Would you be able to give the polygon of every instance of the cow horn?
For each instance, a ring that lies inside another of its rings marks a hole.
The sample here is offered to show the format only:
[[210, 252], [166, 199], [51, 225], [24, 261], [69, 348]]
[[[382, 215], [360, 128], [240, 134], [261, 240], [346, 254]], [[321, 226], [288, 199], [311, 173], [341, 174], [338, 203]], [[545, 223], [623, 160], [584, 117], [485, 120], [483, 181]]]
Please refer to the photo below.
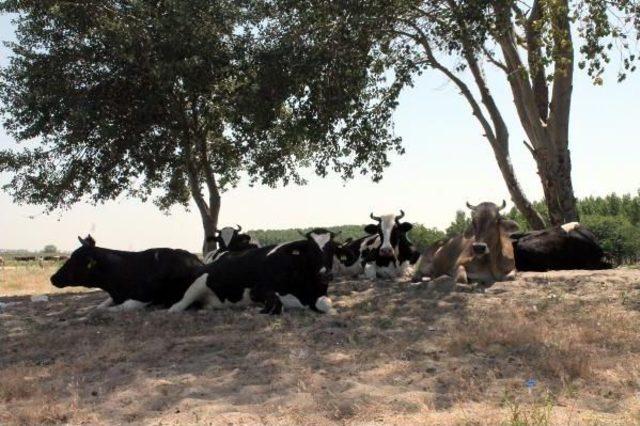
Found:
[[476, 206], [471, 205], [469, 202], [468, 202], [466, 202], [466, 205], [469, 209], [474, 210], [478, 207]]
[[373, 215], [373, 213], [371, 213], [370, 216], [370, 218], [379, 222], [381, 221], [381, 218]]
[[395, 217], [396, 222], [397, 222], [405, 216], [405, 212], [401, 209], [400, 210], [400, 215]]
[[499, 209], [499, 211], [503, 210], [506, 206], [506, 200], [503, 199], [503, 202], [501, 207], [499, 207], [498, 211]]
[[241, 232], [242, 231], [242, 227], [238, 224], [236, 225], [237, 227], [237, 232]]

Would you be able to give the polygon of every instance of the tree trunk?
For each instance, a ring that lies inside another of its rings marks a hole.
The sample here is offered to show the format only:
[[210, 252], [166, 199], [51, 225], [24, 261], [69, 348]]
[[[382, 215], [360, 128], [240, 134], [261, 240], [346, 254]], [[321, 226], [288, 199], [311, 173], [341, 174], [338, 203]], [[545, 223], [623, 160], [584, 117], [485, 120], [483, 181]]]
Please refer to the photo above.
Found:
[[524, 217], [531, 228], [535, 230], [540, 230], [545, 228], [545, 224], [540, 214], [534, 208], [524, 194], [520, 185], [516, 177], [510, 157], [509, 152], [500, 146], [509, 146], [507, 141], [500, 144], [491, 144], [499, 167], [512, 199], [517, 209]]
[[[555, 150], [539, 148], [535, 150], [534, 158], [536, 161], [545, 196], [545, 201], [548, 209], [550, 222], [555, 226], [579, 220], [576, 199], [574, 195], [571, 177], [571, 168], [570, 151], [566, 148], [559, 148], [554, 145]], [[550, 142], [546, 141], [545, 146], [550, 146]]]

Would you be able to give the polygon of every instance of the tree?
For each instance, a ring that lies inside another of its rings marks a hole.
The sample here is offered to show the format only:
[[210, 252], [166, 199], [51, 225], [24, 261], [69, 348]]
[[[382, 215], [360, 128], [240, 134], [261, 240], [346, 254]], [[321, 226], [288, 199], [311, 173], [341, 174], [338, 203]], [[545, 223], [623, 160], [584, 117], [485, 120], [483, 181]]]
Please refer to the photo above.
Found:
[[43, 253], [57, 253], [58, 251], [57, 247], [55, 245], [49, 244], [50, 245], [46, 245], [43, 250]]
[[[627, 72], [635, 70], [636, 55], [630, 48], [626, 38], [637, 35], [640, 24], [640, 7], [636, 1], [585, 0], [572, 2], [565, 0], [491, 1], [419, 0], [325, 2], [320, 0], [307, 0], [302, 6], [298, 0], [274, 2], [278, 8], [276, 25], [283, 28], [281, 35], [284, 40], [294, 39], [311, 52], [331, 45], [337, 61], [343, 62], [356, 73], [366, 73], [372, 76], [368, 85], [358, 90], [371, 90], [371, 85], [381, 86], [387, 77], [401, 69], [400, 85], [411, 85], [412, 77], [428, 69], [436, 70], [453, 82], [469, 105], [494, 153], [498, 165], [514, 203], [533, 229], [543, 228], [545, 223], [522, 191], [510, 158], [510, 138], [503, 111], [495, 100], [484, 71], [486, 66], [493, 66], [502, 73], [511, 91], [520, 123], [530, 141], [524, 141], [536, 163], [543, 189], [551, 223], [556, 224], [577, 220], [578, 215], [571, 177], [571, 160], [569, 146], [569, 125], [575, 57], [573, 36], [578, 35], [581, 40], [579, 67], [585, 68], [596, 84], [601, 83], [604, 65], [609, 62], [609, 51], [619, 46], [622, 59], [619, 80], [624, 80]], [[364, 62], [352, 57], [348, 46], [354, 42], [370, 52], [372, 60]], [[397, 83], [378, 94], [383, 100], [387, 95], [394, 99], [398, 89]], [[362, 105], [352, 104], [353, 111], [363, 111]]]
[[[213, 249], [223, 191], [236, 185], [244, 172], [252, 184], [305, 183], [297, 167], [314, 165], [317, 173], [324, 176], [331, 167], [348, 177], [356, 170], [379, 179], [387, 163], [386, 152], [399, 142], [388, 134], [372, 135], [386, 130], [386, 125], [362, 127], [362, 117], [346, 116], [341, 102], [324, 111], [291, 111], [292, 92], [303, 90], [294, 75], [288, 76], [282, 69], [288, 55], [296, 55], [259, 37], [260, 10], [250, 1], [142, 1], [112, 0], [85, 2], [50, 0], [0, 0], [0, 12], [17, 13], [17, 42], [7, 44], [14, 51], [9, 64], [0, 74], [0, 111], [4, 114], [6, 130], [25, 146], [20, 150], [0, 150], [0, 171], [12, 172], [12, 181], [3, 187], [18, 202], [44, 204], [48, 210], [64, 208], [83, 200], [99, 203], [124, 195], [147, 200], [152, 196], [158, 207], [165, 210], [176, 204], [187, 207], [192, 197], [201, 215], [204, 232], [203, 252]], [[363, 143], [369, 139], [382, 142], [376, 145]], [[332, 127], [341, 120], [350, 126]]]

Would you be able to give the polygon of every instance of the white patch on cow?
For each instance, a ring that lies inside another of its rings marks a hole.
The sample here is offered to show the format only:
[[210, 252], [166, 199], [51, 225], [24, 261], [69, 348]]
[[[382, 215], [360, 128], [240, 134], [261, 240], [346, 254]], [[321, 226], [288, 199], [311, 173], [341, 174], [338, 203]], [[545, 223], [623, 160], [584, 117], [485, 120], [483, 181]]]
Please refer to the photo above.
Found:
[[391, 266], [377, 266], [376, 269], [376, 276], [382, 278], [389, 279], [398, 277], [399, 273], [399, 268], [393, 265], [389, 265]]
[[381, 216], [380, 226], [381, 228], [383, 240], [380, 249], [392, 249], [390, 241], [391, 234], [394, 226], [395, 226], [395, 214], [390, 214]]
[[236, 231], [234, 228], [230, 227], [224, 227], [218, 232], [220, 232], [220, 236], [225, 245], [225, 247], [228, 247]]
[[376, 278], [376, 265], [372, 263], [367, 263], [364, 267], [364, 274], [366, 278], [372, 280]]
[[100, 310], [105, 309], [113, 305], [113, 299], [110, 297], [107, 298], [107, 299], [98, 305], [94, 308]]
[[194, 303], [198, 301], [204, 301], [209, 302], [209, 294], [215, 295], [206, 284], [207, 282], [208, 273], [205, 273], [196, 279], [187, 290], [180, 301], [171, 306], [168, 312], [181, 312], [185, 310]]
[[[377, 234], [363, 240], [360, 247], [360, 252], [368, 248], [370, 249], [374, 249], [379, 247], [380, 245], [380, 238]], [[376, 240], [371, 244], [369, 246], [369, 243], [374, 240]]]
[[155, 261], [158, 262], [159, 262], [159, 252], [157, 251], [155, 251], [154, 256]]
[[142, 309], [150, 304], [150, 302], [143, 302], [136, 300], [132, 299], [128, 299], [123, 303], [119, 305], [113, 306], [107, 309], [112, 312], [131, 311]]
[[331, 234], [329, 233], [325, 233], [321, 234], [311, 233], [310, 235], [311, 237], [321, 250], [323, 250], [324, 246], [329, 242], [331, 238]]
[[567, 233], [577, 229], [580, 225], [580, 223], [578, 222], [572, 222], [561, 225], [561, 228]]
[[207, 253], [204, 257], [203, 261], [205, 264], [209, 264], [212, 263], [216, 256], [216, 255], [220, 250], [221, 249], [217, 249]]
[[267, 253], [267, 256], [269, 256], [273, 254], [279, 250], [281, 248], [290, 243], [291, 242], [286, 242], [278, 245], [271, 250]]
[[363, 272], [362, 266], [360, 261], [356, 261], [356, 262], [349, 266], [344, 265], [340, 259], [336, 256], [334, 256], [334, 260], [333, 264], [332, 271], [334, 275], [356, 276]]
[[287, 294], [283, 296], [280, 296], [280, 294], [276, 293], [282, 304], [285, 308], [304, 308], [304, 306], [297, 297], [291, 294]]
[[322, 274], [324, 274], [326, 272], [327, 268], [323, 266], [320, 270], [319, 272]]
[[315, 304], [316, 309], [317, 309], [321, 312], [326, 313], [330, 311], [332, 307], [332, 301], [327, 296], [323, 296], [319, 298], [318, 298]]
[[237, 306], [246, 306], [250, 304], [252, 302], [250, 296], [250, 290], [249, 288], [245, 288], [242, 299], [234, 304]]

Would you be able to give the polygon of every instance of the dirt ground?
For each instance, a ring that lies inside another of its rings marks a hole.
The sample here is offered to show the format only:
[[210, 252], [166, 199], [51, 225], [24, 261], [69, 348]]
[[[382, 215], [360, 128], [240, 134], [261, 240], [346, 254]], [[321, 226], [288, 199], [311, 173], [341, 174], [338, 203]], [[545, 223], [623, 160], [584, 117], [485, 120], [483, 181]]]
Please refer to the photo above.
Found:
[[[484, 292], [450, 293], [445, 286], [386, 281], [337, 281], [330, 290], [337, 314], [322, 315], [307, 311], [290, 311], [278, 317], [259, 315], [257, 307], [170, 314], [161, 310], [109, 314], [92, 309], [106, 297], [102, 292], [50, 293], [48, 302], [32, 302], [28, 295], [10, 296], [8, 272], [0, 270], [0, 302], [9, 304], [0, 308], [0, 424], [114, 424], [313, 425], [338, 424], [527, 425], [640, 424], [640, 270], [629, 269], [594, 272], [570, 271], [519, 274], [517, 282], [499, 283]], [[39, 276], [23, 279], [32, 292], [54, 290], [44, 280], [48, 272], [32, 271]]]

